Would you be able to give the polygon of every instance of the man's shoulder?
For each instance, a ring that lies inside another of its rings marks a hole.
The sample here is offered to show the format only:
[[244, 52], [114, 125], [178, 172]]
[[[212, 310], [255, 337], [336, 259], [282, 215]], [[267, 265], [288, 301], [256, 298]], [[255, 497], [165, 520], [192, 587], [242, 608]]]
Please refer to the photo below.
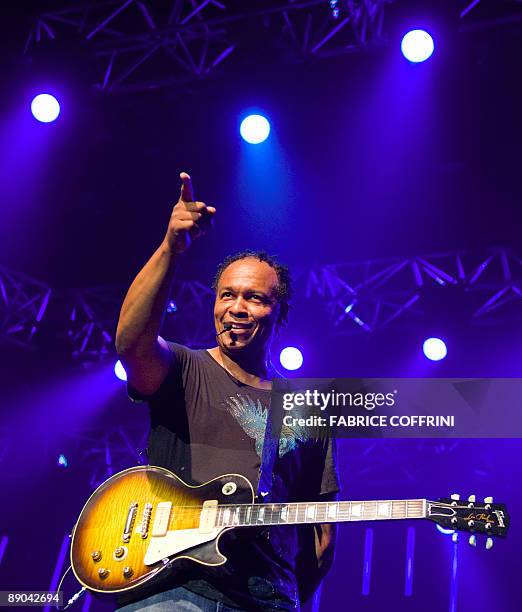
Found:
[[198, 348], [194, 348], [169, 340], [163, 340], [165, 347], [169, 350], [173, 357], [174, 365], [180, 366], [183, 368], [188, 366], [205, 367], [211, 364], [212, 359], [211, 359], [207, 349]]

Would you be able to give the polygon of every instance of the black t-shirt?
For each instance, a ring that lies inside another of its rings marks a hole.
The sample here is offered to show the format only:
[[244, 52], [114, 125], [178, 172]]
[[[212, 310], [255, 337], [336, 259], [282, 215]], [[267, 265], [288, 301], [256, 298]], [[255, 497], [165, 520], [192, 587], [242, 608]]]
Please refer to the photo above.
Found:
[[[239, 473], [248, 478], [257, 491], [264, 438], [271, 391], [254, 388], [235, 379], [205, 350], [192, 350], [178, 344], [168, 343], [174, 357], [169, 373], [159, 390], [150, 398], [141, 398], [130, 389], [130, 395], [135, 399], [147, 399], [150, 407], [151, 426], [148, 449], [148, 463], [168, 468], [189, 484], [201, 484], [225, 473]], [[261, 529], [250, 528], [230, 530], [220, 539], [220, 547], [228, 559], [225, 565], [209, 569], [194, 563], [175, 572], [171, 581], [164, 588], [180, 585], [211, 598], [250, 609], [295, 609], [298, 596], [296, 577], [296, 564], [313, 566], [314, 542], [312, 526], [284, 526]], [[339, 490], [333, 441], [327, 437], [308, 437], [305, 430], [290, 429], [283, 424], [273, 473], [272, 500], [280, 502], [312, 501]]]

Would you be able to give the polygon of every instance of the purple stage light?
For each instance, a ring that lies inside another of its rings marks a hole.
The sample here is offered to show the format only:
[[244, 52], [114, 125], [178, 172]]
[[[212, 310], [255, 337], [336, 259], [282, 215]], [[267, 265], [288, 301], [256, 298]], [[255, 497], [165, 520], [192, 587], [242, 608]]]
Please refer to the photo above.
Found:
[[120, 360], [118, 360], [115, 365], [114, 368], [114, 372], [117, 378], [122, 381], [126, 382], [127, 380], [127, 375], [125, 370]]
[[60, 106], [56, 98], [50, 94], [38, 94], [33, 100], [31, 104], [31, 111], [33, 115], [38, 121], [46, 123], [54, 121], [60, 113]]
[[240, 128], [240, 134], [245, 141], [251, 144], [258, 144], [264, 142], [268, 137], [270, 133], [270, 123], [264, 116], [255, 114], [247, 116], [241, 123]]
[[281, 351], [280, 356], [280, 362], [283, 367], [288, 370], [297, 370], [302, 366], [303, 362], [303, 356], [301, 352], [298, 348], [292, 347], [286, 347]]
[[176, 313], [177, 311], [177, 305], [172, 299], [168, 304], [166, 309], [167, 313], [172, 314]]
[[424, 30], [416, 29], [408, 32], [403, 38], [401, 44], [401, 50], [405, 58], [414, 63], [420, 63], [426, 61], [432, 54], [434, 50], [434, 43], [430, 34]]
[[445, 343], [441, 338], [432, 337], [425, 340], [423, 344], [423, 352], [426, 357], [430, 360], [435, 361], [439, 361], [443, 359], [447, 356], [447, 348]]
[[0, 565], [1, 563], [4, 555], [8, 544], [9, 539], [7, 535], [3, 535], [0, 541]]
[[66, 468], [67, 466], [68, 468], [68, 461], [65, 455], [64, 454], [60, 454], [57, 461], [58, 466]]

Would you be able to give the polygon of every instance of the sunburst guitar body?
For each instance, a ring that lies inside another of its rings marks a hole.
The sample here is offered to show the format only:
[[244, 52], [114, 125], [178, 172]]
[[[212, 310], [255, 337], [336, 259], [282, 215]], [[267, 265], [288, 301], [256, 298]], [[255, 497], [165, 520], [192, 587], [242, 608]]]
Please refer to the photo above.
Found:
[[254, 492], [250, 481], [241, 475], [231, 474], [222, 476], [200, 486], [189, 486], [168, 470], [158, 467], [138, 466], [116, 474], [103, 483], [91, 496], [82, 510], [72, 535], [71, 552], [72, 569], [81, 584], [91, 590], [106, 593], [116, 593], [140, 586], [168, 567], [176, 559], [185, 558], [209, 566], [221, 565], [227, 560], [219, 551], [218, 544], [220, 535], [235, 525], [217, 525], [217, 509], [238, 504], [253, 504]]

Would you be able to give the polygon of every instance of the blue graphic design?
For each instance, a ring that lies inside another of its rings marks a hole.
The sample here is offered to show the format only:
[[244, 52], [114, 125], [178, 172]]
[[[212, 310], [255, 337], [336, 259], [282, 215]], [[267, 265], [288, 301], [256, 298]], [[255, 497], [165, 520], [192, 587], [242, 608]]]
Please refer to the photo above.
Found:
[[[236, 420], [248, 436], [255, 441], [255, 449], [256, 453], [260, 458], [262, 455], [262, 449], [267, 421], [268, 407], [264, 406], [259, 398], [256, 402], [247, 395], [238, 394], [235, 396], [231, 396], [226, 399], [224, 403], [229, 412]], [[290, 427], [283, 425], [281, 429], [281, 433], [279, 441], [279, 457], [283, 456], [290, 451], [294, 450], [297, 446], [308, 438], [305, 427]]]

